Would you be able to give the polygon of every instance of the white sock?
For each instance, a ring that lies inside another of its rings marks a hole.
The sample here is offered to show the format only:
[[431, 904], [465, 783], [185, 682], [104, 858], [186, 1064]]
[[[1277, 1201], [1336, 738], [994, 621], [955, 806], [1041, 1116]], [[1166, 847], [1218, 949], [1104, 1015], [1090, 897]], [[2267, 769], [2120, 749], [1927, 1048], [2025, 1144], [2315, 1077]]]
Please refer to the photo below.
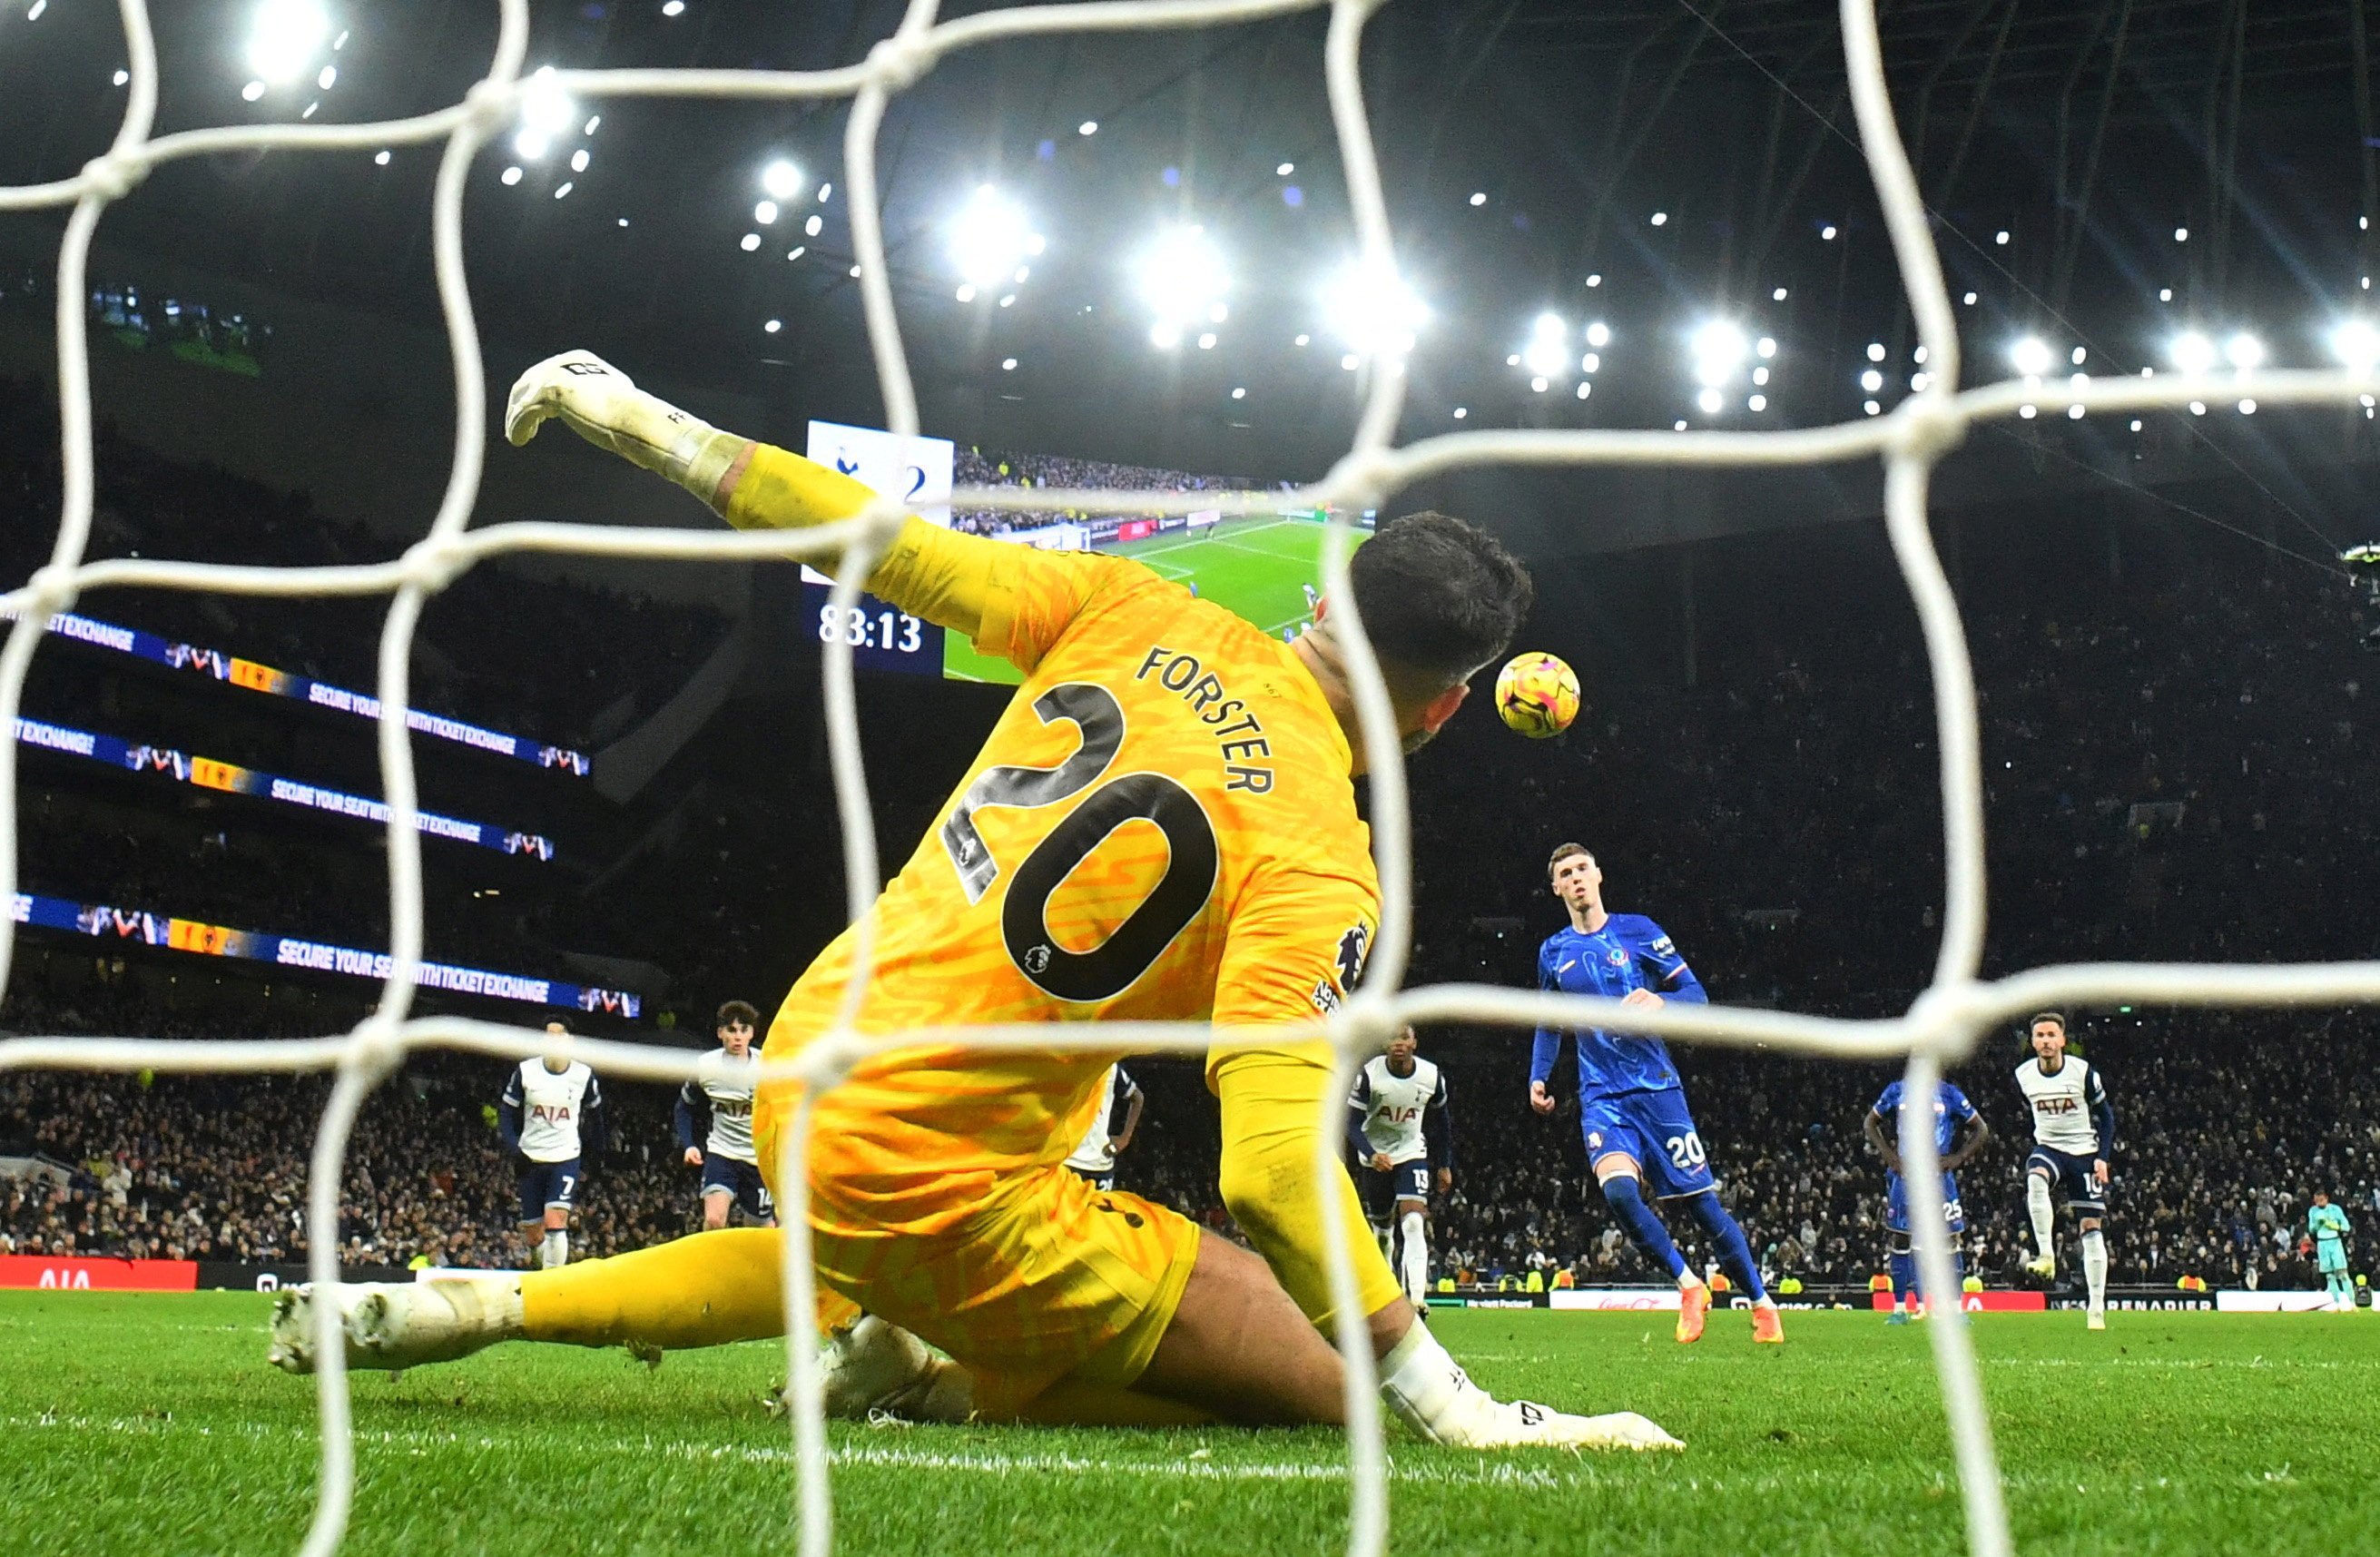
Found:
[[557, 1268], [567, 1264], [568, 1258], [568, 1235], [565, 1229], [550, 1229], [546, 1233], [540, 1250], [540, 1267], [548, 1269]]
[[2095, 1312], [2104, 1311], [2105, 1294], [2107, 1268], [2107, 1258], [2102, 1232], [2095, 1229], [2081, 1234], [2082, 1259], [2087, 1283], [2089, 1310]]
[[1380, 1392], [1384, 1404], [1414, 1431], [1430, 1441], [1445, 1441], [1451, 1430], [1487, 1398], [1425, 1325], [1416, 1321], [1379, 1363]]
[[2054, 1249], [2054, 1216], [2049, 1182], [2039, 1174], [2028, 1174], [2027, 1178], [2027, 1205], [2033, 1227], [2037, 1258], [2052, 1258]]
[[1406, 1294], [1410, 1301], [1418, 1308], [1427, 1302], [1427, 1258], [1424, 1213], [1410, 1210], [1400, 1219], [1402, 1242], [1401, 1273]]

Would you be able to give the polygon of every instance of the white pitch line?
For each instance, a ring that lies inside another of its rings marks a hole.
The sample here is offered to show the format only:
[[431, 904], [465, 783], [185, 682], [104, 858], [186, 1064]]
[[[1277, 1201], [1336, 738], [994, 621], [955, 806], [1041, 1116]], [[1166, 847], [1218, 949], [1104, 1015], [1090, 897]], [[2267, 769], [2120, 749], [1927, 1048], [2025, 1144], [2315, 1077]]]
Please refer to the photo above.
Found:
[[[995, 1476], [1057, 1474], [1155, 1479], [1190, 1479], [1232, 1482], [1344, 1482], [1348, 1474], [1346, 1465], [1327, 1460], [1238, 1462], [1177, 1458], [1161, 1461], [1122, 1460], [1049, 1452], [1002, 1454], [875, 1445], [844, 1446], [831, 1450], [832, 1462], [840, 1466], [934, 1470]], [[1411, 1484], [1555, 1489], [1572, 1484], [1575, 1478], [1540, 1468], [1502, 1463], [1487, 1463], [1458, 1469], [1434, 1465], [1391, 1467], [1391, 1478]], [[618, 1445], [621, 1453], [657, 1453], [684, 1459], [788, 1465], [797, 1458], [791, 1449], [744, 1445], [710, 1445], [680, 1441]]]

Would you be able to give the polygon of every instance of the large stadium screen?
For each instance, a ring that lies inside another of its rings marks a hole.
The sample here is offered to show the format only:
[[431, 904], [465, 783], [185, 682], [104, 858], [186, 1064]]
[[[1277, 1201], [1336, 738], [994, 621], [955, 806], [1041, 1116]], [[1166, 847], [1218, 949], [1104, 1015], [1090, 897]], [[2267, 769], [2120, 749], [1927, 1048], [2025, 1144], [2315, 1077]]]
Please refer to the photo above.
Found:
[[[1326, 513], [1282, 504], [1250, 513], [1225, 515], [1220, 507], [1162, 517], [1119, 512], [953, 512], [953, 487], [989, 485], [1234, 493], [1260, 488], [1255, 480], [1056, 456], [963, 448], [946, 440], [814, 420], [808, 425], [808, 455], [883, 493], [897, 493], [921, 518], [1025, 546], [1102, 553], [1137, 560], [1277, 636], [1293, 636], [1310, 620], [1320, 585]], [[978, 653], [968, 640], [866, 594], [847, 615], [831, 603], [827, 576], [805, 567], [807, 606], [822, 643], [843, 635], [861, 667], [1014, 684], [1020, 674], [1006, 663]], [[1366, 530], [1375, 522], [1367, 512], [1358, 523]]]

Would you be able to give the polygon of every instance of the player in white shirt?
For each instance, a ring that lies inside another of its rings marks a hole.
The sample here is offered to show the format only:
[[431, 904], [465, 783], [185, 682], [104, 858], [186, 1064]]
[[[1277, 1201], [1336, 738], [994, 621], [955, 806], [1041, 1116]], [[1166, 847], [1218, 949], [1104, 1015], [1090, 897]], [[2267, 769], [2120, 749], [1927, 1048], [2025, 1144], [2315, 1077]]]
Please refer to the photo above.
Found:
[[2046, 1011], [2032, 1018], [2029, 1036], [2035, 1055], [2017, 1067], [2015, 1079], [2032, 1117], [2035, 1145], [2025, 1163], [2027, 1201], [2037, 1253], [2025, 1269], [2047, 1281], [2056, 1274], [2053, 1185], [2062, 1186], [2077, 1220], [2087, 1289], [2086, 1328], [2104, 1330], [2107, 1259], [2102, 1230], [2116, 1123], [2101, 1073], [2086, 1060], [2067, 1053], [2067, 1025], [2062, 1014]]
[[[1066, 1160], [1065, 1166], [1100, 1190], [1113, 1189], [1115, 1157], [1128, 1148], [1143, 1114], [1146, 1100], [1142, 1089], [1120, 1065], [1111, 1065], [1102, 1079], [1100, 1093], [1103, 1101], [1078, 1145]], [[1118, 1108], [1124, 1110], [1120, 1125], [1117, 1119]]]
[[1348, 1143], [1362, 1171], [1355, 1174], [1368, 1215], [1416, 1313], [1426, 1312], [1427, 1272], [1426, 1222], [1434, 1156], [1436, 1189], [1442, 1194], [1451, 1190], [1453, 1145], [1447, 1083], [1438, 1065], [1417, 1056], [1417, 1035], [1407, 1026], [1382, 1053], [1359, 1069], [1349, 1101]]
[[589, 1066], [567, 1058], [568, 1028], [557, 1020], [547, 1025], [550, 1045], [545, 1054], [520, 1062], [513, 1070], [500, 1100], [499, 1128], [505, 1149], [523, 1159], [518, 1179], [519, 1222], [525, 1245], [534, 1247], [540, 1268], [563, 1267], [568, 1260], [568, 1221], [583, 1176], [582, 1157], [601, 1154], [602, 1136], [600, 1088]]
[[752, 1101], [759, 1064], [751, 1048], [758, 1022], [755, 1007], [742, 1001], [729, 1001], [720, 1007], [714, 1027], [722, 1047], [698, 1060], [697, 1074], [684, 1085], [674, 1111], [674, 1128], [686, 1164], [700, 1168], [705, 1232], [727, 1227], [733, 1210], [739, 1204], [757, 1225], [774, 1226], [773, 1206], [759, 1168], [751, 1130]]

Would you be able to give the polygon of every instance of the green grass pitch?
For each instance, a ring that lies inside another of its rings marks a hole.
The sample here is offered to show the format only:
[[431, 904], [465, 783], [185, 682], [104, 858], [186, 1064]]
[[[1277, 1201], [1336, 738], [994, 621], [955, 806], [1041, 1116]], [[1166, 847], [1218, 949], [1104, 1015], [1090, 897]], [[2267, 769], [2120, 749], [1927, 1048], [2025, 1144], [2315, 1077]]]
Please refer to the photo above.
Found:
[[[1957, 1492], [1925, 1335], [1862, 1313], [1791, 1314], [1783, 1349], [1752, 1348], [1744, 1316], [1722, 1314], [1691, 1350], [1645, 1316], [1470, 1311], [1438, 1315], [1439, 1331], [1488, 1388], [1585, 1409], [1642, 1408], [1689, 1442], [1682, 1456], [1582, 1458], [1553, 1452], [1479, 1456], [1391, 1437], [1391, 1549], [1402, 1553], [1951, 1553], [1963, 1550]], [[2380, 1321], [2372, 1317], [2115, 1314], [2105, 1334], [2086, 1334], [2079, 1315], [1985, 1316], [1975, 1327], [2020, 1550], [2029, 1553], [2334, 1553], [2364, 1549], [2380, 1500]], [[346, 1551], [362, 1555], [791, 1552], [790, 1434], [757, 1404], [783, 1367], [779, 1347], [755, 1344], [671, 1356], [655, 1373], [620, 1354], [511, 1344], [457, 1364], [356, 1379], [359, 1490]], [[312, 1383], [265, 1368], [263, 1296], [0, 1293], [0, 1550], [12, 1553], [255, 1553], [294, 1551], [310, 1511], [316, 1448]], [[856, 1554], [1296, 1553], [1328, 1557], [1344, 1538], [1343, 1441], [1324, 1430], [1146, 1432], [834, 1425], [840, 1550]]]
[[[1226, 520], [1211, 528], [1175, 532], [1102, 550], [1146, 564], [1169, 580], [1196, 584], [1201, 598], [1215, 601], [1276, 637], [1309, 619], [1303, 586], [1319, 587], [1326, 525], [1318, 520], [1281, 517]], [[956, 678], [1015, 684], [1020, 673], [1004, 662], [978, 653], [962, 634], [945, 634], [945, 673]]]

